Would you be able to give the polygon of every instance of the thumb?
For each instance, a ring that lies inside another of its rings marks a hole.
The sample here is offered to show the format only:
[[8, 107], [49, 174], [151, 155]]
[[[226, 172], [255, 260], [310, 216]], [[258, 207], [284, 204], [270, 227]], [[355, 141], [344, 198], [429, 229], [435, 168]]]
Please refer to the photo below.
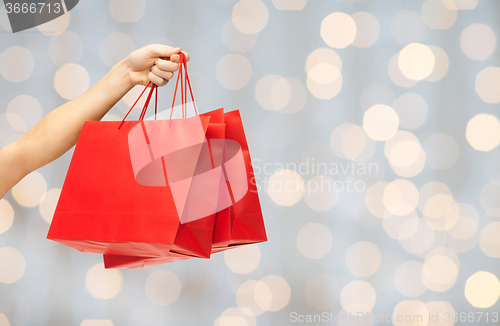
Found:
[[152, 57], [169, 57], [180, 52], [181, 48], [179, 47], [175, 48], [165, 45], [156, 44], [153, 44], [149, 45], [144, 48], [147, 54]]

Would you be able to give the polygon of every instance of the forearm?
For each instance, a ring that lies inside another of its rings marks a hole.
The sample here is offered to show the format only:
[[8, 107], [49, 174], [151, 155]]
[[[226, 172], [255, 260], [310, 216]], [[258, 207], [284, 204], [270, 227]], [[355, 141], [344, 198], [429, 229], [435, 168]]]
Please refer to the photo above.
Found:
[[98, 82], [86, 92], [49, 113], [21, 138], [17, 141], [23, 156], [24, 168], [28, 173], [41, 167], [58, 158], [75, 145], [81, 130], [85, 121], [93, 121], [100, 120], [133, 86], [129, 79], [128, 69], [123, 61], [116, 65]]

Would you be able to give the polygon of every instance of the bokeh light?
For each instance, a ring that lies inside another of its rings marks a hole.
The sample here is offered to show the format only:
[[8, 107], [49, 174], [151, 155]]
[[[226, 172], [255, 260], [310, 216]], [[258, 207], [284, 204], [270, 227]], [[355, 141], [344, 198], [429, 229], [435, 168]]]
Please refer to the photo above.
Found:
[[267, 311], [270, 307], [272, 302], [272, 293], [267, 284], [263, 282], [254, 280], [249, 280], [241, 285], [238, 289], [236, 295], [236, 303], [243, 313], [247, 315], [254, 316], [258, 316], [262, 314]]
[[61, 66], [65, 64], [72, 63], [78, 63], [83, 55], [84, 45], [83, 41], [80, 36], [76, 33], [71, 31], [66, 31], [52, 37], [49, 42], [48, 49], [49, 56], [56, 65]]
[[417, 297], [423, 294], [427, 289], [421, 278], [423, 266], [421, 262], [411, 260], [405, 262], [398, 267], [395, 273], [394, 279], [394, 283], [398, 291], [403, 295], [409, 297]]
[[[478, 229], [479, 219], [479, 215], [472, 205], [462, 203], [458, 203], [455, 207], [450, 208], [450, 211], [445, 215], [449, 215], [449, 219], [452, 219], [453, 225], [445, 230], [448, 236], [454, 239], [461, 240], [465, 240], [469, 239], [475, 235]], [[457, 214], [456, 218], [453, 217], [452, 214]]]
[[240, 274], [247, 274], [251, 272], [257, 268], [259, 264], [261, 255], [261, 251], [257, 245], [251, 245], [247, 246], [243, 246], [239, 248], [234, 248], [230, 250], [225, 251], [224, 256], [224, 260], [226, 264], [232, 272]]
[[307, 0], [272, 0], [272, 2], [276, 8], [276, 9], [281, 10], [301, 10], [306, 6], [307, 2]]
[[346, 264], [348, 268], [354, 275], [362, 277], [367, 277], [373, 275], [379, 269], [381, 262], [381, 253], [378, 247], [373, 243], [365, 241], [359, 241], [351, 246], [348, 250], [346, 254]]
[[4, 315], [6, 314], [0, 313], [0, 326], [10, 326], [10, 324], [6, 316]]
[[346, 123], [339, 126], [332, 132], [331, 136], [330, 145], [337, 156], [357, 162], [363, 162], [368, 160], [374, 155], [376, 148], [376, 141], [369, 137], [361, 126]]
[[[68, 12], [48, 22], [36, 26], [41, 33], [47, 35], [56, 35], [65, 31], [68, 27], [71, 20], [71, 12]], [[37, 22], [37, 19], [41, 19], [45, 20], [46, 16], [42, 15], [35, 15], [35, 22]]]
[[61, 189], [55, 188], [45, 193], [40, 200], [39, 209], [40, 214], [46, 222], [50, 224], [54, 215], [55, 210], [61, 193]]
[[402, 179], [397, 179], [388, 184], [384, 189], [383, 198], [383, 202], [389, 213], [400, 216], [405, 216], [413, 212], [417, 206], [419, 195], [418, 191], [414, 184], [410, 181]]
[[120, 271], [116, 269], [105, 269], [103, 263], [98, 263], [93, 266], [87, 271], [86, 275], [85, 284], [87, 289], [92, 296], [98, 299], [107, 300], [113, 298], [121, 292], [124, 282], [123, 277]]
[[487, 25], [478, 23], [474, 23], [466, 27], [462, 32], [460, 38], [460, 47], [466, 56], [470, 59], [480, 61], [489, 58], [495, 51], [497, 41], [496, 36], [492, 29]]
[[447, 29], [454, 25], [457, 18], [457, 10], [452, 6], [447, 6], [445, 2], [449, 3], [451, 1], [435, 0], [425, 0], [422, 7], [422, 18], [425, 23], [429, 28], [434, 29]]
[[431, 291], [440, 292], [444, 292], [451, 288], [455, 283], [459, 271], [459, 267], [451, 258], [444, 255], [436, 254], [427, 257], [422, 268], [422, 279], [424, 283]]
[[12, 207], [9, 202], [5, 199], [1, 198], [3, 199], [0, 199], [0, 234], [4, 233], [5, 232], [10, 229], [13, 223], [14, 219], [14, 211]]
[[[428, 316], [429, 313], [424, 303], [420, 301], [404, 300], [397, 304], [394, 309], [392, 315], [392, 319], [394, 326], [420, 326], [427, 325], [427, 320], [424, 319], [424, 316]], [[422, 318], [417, 317], [422, 315]]]
[[385, 143], [384, 149], [384, 153], [392, 168], [399, 176], [406, 177], [412, 177], [420, 173], [423, 169], [425, 165], [425, 161], [426, 157], [418, 139], [413, 133], [406, 131], [402, 131], [400, 130]]
[[356, 26], [356, 35], [354, 40], [352, 43], [353, 46], [361, 48], [366, 48], [371, 46], [378, 40], [380, 32], [380, 25], [376, 17], [370, 13], [366, 12], [357, 12], [351, 15], [351, 17], [354, 21]]
[[354, 280], [349, 283], [343, 287], [341, 294], [340, 301], [342, 307], [347, 313], [351, 313], [354, 315], [358, 312], [367, 312], [372, 310], [376, 302], [377, 295], [375, 291], [371, 285], [367, 282], [358, 280]]
[[12, 188], [12, 194], [15, 199], [20, 205], [28, 207], [35, 207], [40, 204], [40, 201], [47, 191], [47, 184], [44, 177], [39, 173], [35, 171], [29, 174], [22, 179], [17, 185]]
[[434, 68], [430, 75], [429, 75], [424, 79], [425, 81], [434, 82], [438, 81], [444, 77], [447, 74], [449, 66], [449, 59], [447, 53], [441, 48], [433, 45], [429, 45], [428, 48], [433, 52], [435, 60]]
[[399, 127], [399, 118], [397, 114], [392, 107], [382, 104], [378, 104], [373, 106], [365, 112], [363, 119], [363, 128], [369, 137], [375, 140], [380, 141], [384, 141], [390, 139], [397, 131]]
[[146, 6], [146, 0], [110, 0], [109, 9], [112, 17], [118, 22], [136, 22], [141, 19], [145, 12]]
[[[405, 239], [398, 240], [405, 251], [411, 254], [421, 255], [431, 248], [433, 244], [436, 237], [435, 231], [431, 228], [424, 222], [420, 218], [418, 221], [418, 226], [415, 231], [411, 230], [411, 236]], [[411, 226], [412, 228], [415, 226]]]
[[304, 182], [301, 176], [296, 172], [291, 170], [283, 169], [276, 172], [269, 178], [267, 186], [267, 192], [271, 199], [277, 204], [281, 206], [293, 206], [302, 199], [304, 191]]
[[16, 130], [22, 132], [26, 132], [34, 126], [42, 117], [42, 109], [41, 105], [36, 98], [28, 95], [19, 95], [10, 102], [7, 107], [7, 113], [6, 117], [12, 127]]
[[[287, 281], [282, 277], [275, 275], [267, 275], [259, 281], [263, 283], [268, 287], [272, 294], [270, 303], [266, 310], [275, 312], [280, 310], [287, 306], [290, 300], [291, 296], [291, 288]], [[265, 287], [262, 287], [260, 291], [265, 292]]]
[[333, 240], [332, 234], [329, 229], [325, 225], [318, 223], [309, 223], [300, 229], [297, 235], [297, 239], [296, 243], [297, 247], [301, 253], [303, 255], [307, 258], [314, 259], [319, 259], [325, 256], [330, 250], [332, 246]]
[[338, 191], [335, 190], [335, 181], [329, 177], [322, 175], [318, 175], [309, 180], [305, 185], [304, 200], [311, 209], [315, 211], [327, 211], [336, 205], [338, 200]]
[[308, 71], [307, 80], [307, 87], [313, 96], [317, 98], [326, 100], [334, 97], [340, 92], [343, 82], [343, 78], [338, 68], [332, 64], [324, 63], [319, 63], [314, 66]]
[[218, 61], [216, 69], [216, 75], [217, 79], [222, 86], [227, 89], [233, 90], [237, 90], [242, 88], [248, 84], [252, 75], [252, 67], [250, 63], [246, 57], [240, 54], [228, 54]]
[[354, 19], [350, 16], [344, 13], [340, 12], [333, 12], [323, 19], [321, 26], [321, 36], [327, 45], [333, 48], [337, 48], [342, 49], [352, 44], [356, 37], [357, 28]]
[[489, 66], [480, 71], [476, 76], [475, 87], [476, 92], [483, 101], [489, 103], [500, 103], [500, 67]]
[[255, 34], [259, 32], [267, 26], [269, 16], [269, 12], [266, 6], [262, 1], [258, 0], [241, 0], [234, 5], [232, 13], [232, 21], [235, 27], [241, 32], [247, 34]]
[[19, 83], [24, 81], [28, 79], [32, 74], [34, 67], [35, 62], [32, 54], [27, 48], [18, 46], [13, 46], [8, 48], [0, 54], [0, 73], [6, 80], [10, 82]]
[[403, 48], [399, 53], [398, 62], [398, 67], [406, 78], [419, 81], [424, 79], [430, 75], [434, 69], [435, 61], [434, 55], [431, 49], [424, 44], [416, 43], [411, 43]]
[[500, 230], [500, 222], [495, 221], [489, 223], [482, 229], [480, 234], [479, 245], [481, 249], [485, 255], [494, 258], [500, 258], [500, 237], [498, 237]]
[[278, 75], [274, 75], [270, 74], [272, 75], [267, 75], [258, 81], [256, 87], [255, 92], [255, 96], [261, 107], [267, 110], [273, 111], [277, 111], [287, 106], [290, 101], [292, 94], [292, 89], [290, 83], [284, 78]]
[[73, 99], [77, 97], [82, 94], [89, 89], [90, 85], [90, 77], [87, 71], [83, 66], [76, 64], [65, 64], [56, 71], [54, 78], [54, 85], [55, 89], [59, 95], [65, 99]]
[[500, 143], [500, 122], [498, 118], [489, 114], [480, 113], [471, 118], [467, 123], [466, 132], [466, 138], [469, 143], [475, 150], [487, 152], [487, 151], [491, 151], [497, 147]]
[[17, 282], [21, 279], [25, 272], [26, 263], [24, 257], [20, 251], [14, 248], [8, 247], [2, 247], [0, 250], [0, 282], [10, 284]]
[[[289, 101], [279, 111], [286, 114], [294, 114], [298, 112], [304, 108], [307, 100], [307, 92], [306, 88], [303, 83], [299, 79], [291, 78], [286, 78], [286, 83], [290, 86], [291, 90], [291, 96]], [[275, 84], [271, 90], [272, 95], [270, 97], [274, 98], [278, 95], [283, 88], [276, 85]], [[274, 102], [279, 102], [282, 100], [276, 100], [275, 98]]]
[[112, 67], [119, 62], [128, 56], [135, 48], [134, 42], [130, 36], [126, 34], [117, 32], [112, 32], [102, 39], [100, 43], [99, 51], [99, 55], [104, 64], [109, 67]]
[[245, 314], [243, 312], [240, 308], [235, 308], [231, 307], [226, 309], [222, 312], [221, 316], [216, 319], [213, 326], [256, 326], [256, 317]]
[[[451, 316], [455, 315], [455, 311], [452, 306], [449, 302], [441, 301], [431, 301], [425, 303], [425, 308], [421, 310], [427, 310], [429, 315], [430, 313], [431, 317], [433, 326], [453, 326], [454, 324], [453, 319], [443, 318], [439, 318], [439, 316]], [[438, 316], [436, 319], [434, 316]], [[429, 316], [428, 319], [429, 321]]]
[[150, 274], [146, 280], [145, 289], [146, 295], [154, 304], [162, 306], [166, 306], [170, 305], [176, 301], [179, 297], [181, 293], [182, 286], [180, 281], [178, 277], [174, 272], [167, 270], [156, 270]]
[[500, 295], [500, 283], [497, 277], [493, 274], [489, 272], [483, 271], [478, 271], [467, 279], [465, 286], [465, 296], [471, 305], [477, 308], [487, 308], [493, 306], [497, 301]]
[[407, 240], [416, 233], [418, 229], [420, 224], [420, 220], [418, 214], [414, 211], [409, 214], [404, 216], [394, 215], [387, 211], [386, 211], [383, 217], [383, 227], [388, 236], [396, 240]]
[[420, 81], [416, 80], [413, 80], [406, 77], [401, 71], [399, 67], [399, 57], [400, 53], [396, 53], [395, 55], [390, 58], [388, 65], [388, 74], [390, 78], [397, 86], [404, 87], [412, 87], [415, 85]]
[[471, 10], [476, 8], [478, 4], [479, 0], [447, 0], [446, 2], [445, 0], [445, 4], [449, 9], [466, 10]]
[[222, 39], [227, 48], [232, 52], [243, 53], [248, 51], [256, 45], [258, 37], [257, 34], [248, 34], [240, 32], [234, 25], [232, 20], [229, 20], [224, 26], [222, 30]]
[[332, 65], [336, 67], [340, 72], [342, 69], [342, 59], [335, 50], [326, 48], [318, 48], [309, 54], [306, 60], [306, 64], [305, 69], [307, 73], [313, 68], [319, 64], [323, 63]]
[[384, 181], [380, 181], [370, 186], [366, 192], [365, 204], [369, 211], [375, 216], [381, 218], [383, 217], [386, 211], [386, 208], [383, 201], [384, 194], [385, 188], [389, 183]]

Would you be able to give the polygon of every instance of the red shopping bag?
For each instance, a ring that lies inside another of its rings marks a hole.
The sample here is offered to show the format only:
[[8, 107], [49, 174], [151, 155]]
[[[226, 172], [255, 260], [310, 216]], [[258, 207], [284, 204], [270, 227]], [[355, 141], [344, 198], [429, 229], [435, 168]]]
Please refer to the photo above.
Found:
[[[231, 194], [231, 206], [217, 212], [213, 234], [212, 254], [242, 245], [267, 241], [264, 223], [253, 172], [251, 159], [239, 111], [233, 111], [224, 114], [225, 138], [237, 142], [240, 146], [245, 166], [244, 181], [249, 189], [242, 195], [243, 191], [231, 185], [239, 183], [231, 179], [227, 184]], [[105, 268], [142, 268], [190, 258], [193, 256], [180, 256], [173, 252], [155, 257], [151, 256], [140, 257], [132, 255], [127, 256], [111, 255], [104, 255]], [[211, 116], [210, 121], [217, 115], [221, 114], [222, 109], [203, 114], [200, 116]]]
[[[86, 122], [83, 128], [75, 150], [47, 238], [85, 252], [121, 255], [146, 256], [160, 256], [174, 249], [180, 254], [209, 258], [210, 257], [214, 222], [222, 175], [222, 171], [206, 171], [211, 159], [211, 155], [205, 135], [209, 128], [209, 117], [196, 116], [191, 118], [157, 121], [113, 122]], [[181, 84], [183, 111], [187, 100], [186, 82]], [[155, 86], [150, 91], [140, 119], [143, 119]], [[210, 127], [215, 133], [223, 127]], [[177, 82], [183, 72], [180, 67]], [[186, 67], [185, 56], [180, 57]]]
[[262, 211], [255, 181], [252, 163], [248, 146], [239, 110], [229, 112], [225, 113], [224, 118], [226, 129], [225, 138], [239, 142], [241, 147], [247, 172], [246, 177], [246, 182], [248, 186], [248, 190], [240, 200], [233, 202], [233, 205], [222, 211], [217, 214], [213, 240], [212, 251], [217, 252], [237, 246], [267, 241], [267, 237], [264, 224]]
[[[185, 224], [179, 225], [173, 246], [170, 251], [165, 251], [155, 257], [144, 257], [131, 255], [127, 256], [119, 255], [104, 255], [104, 261], [106, 268], [140, 268], [195, 257], [185, 250], [178, 245], [191, 241], [189, 234], [194, 229], [199, 232], [205, 232], [202, 243], [203, 247], [210, 253], [212, 244], [213, 232], [213, 220], [217, 214], [211, 214], [211, 223], [206, 223], [208, 218], [199, 220]], [[207, 143], [212, 144], [210, 151], [216, 151], [217, 144], [213, 144], [214, 140], [223, 140], [225, 132], [224, 117], [223, 109], [219, 109], [202, 115], [210, 120], [206, 133]], [[220, 166], [222, 164], [215, 159], [210, 168], [214, 168], [216, 163]], [[212, 153], [211, 157], [217, 157], [216, 153]], [[221, 199], [221, 204], [224, 204]], [[222, 180], [225, 182], [225, 178]]]

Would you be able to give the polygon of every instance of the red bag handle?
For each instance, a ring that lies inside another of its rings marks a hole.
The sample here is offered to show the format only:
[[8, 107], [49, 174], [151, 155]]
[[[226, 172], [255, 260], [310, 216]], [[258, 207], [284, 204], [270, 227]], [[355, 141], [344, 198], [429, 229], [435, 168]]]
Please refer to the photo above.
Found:
[[[182, 114], [182, 118], [187, 118], [187, 88], [188, 86], [196, 116], [198, 115], [187, 70], [187, 59], [184, 53], [180, 51], [179, 55], [180, 59], [180, 63], [173, 99], [169, 121], [172, 119], [173, 110], [175, 103], [177, 91], [180, 81], [181, 87], [181, 94]], [[155, 91], [155, 121], [157, 116], [157, 101], [158, 85], [153, 84], [146, 99], [145, 103], [140, 116], [139, 121], [143, 120], [146, 114], [152, 95], [153, 91]], [[130, 113], [142, 96], [151, 83], [152, 82], [148, 82], [144, 89], [139, 96], [127, 113], [118, 128], [119, 130], [123, 124]]]

